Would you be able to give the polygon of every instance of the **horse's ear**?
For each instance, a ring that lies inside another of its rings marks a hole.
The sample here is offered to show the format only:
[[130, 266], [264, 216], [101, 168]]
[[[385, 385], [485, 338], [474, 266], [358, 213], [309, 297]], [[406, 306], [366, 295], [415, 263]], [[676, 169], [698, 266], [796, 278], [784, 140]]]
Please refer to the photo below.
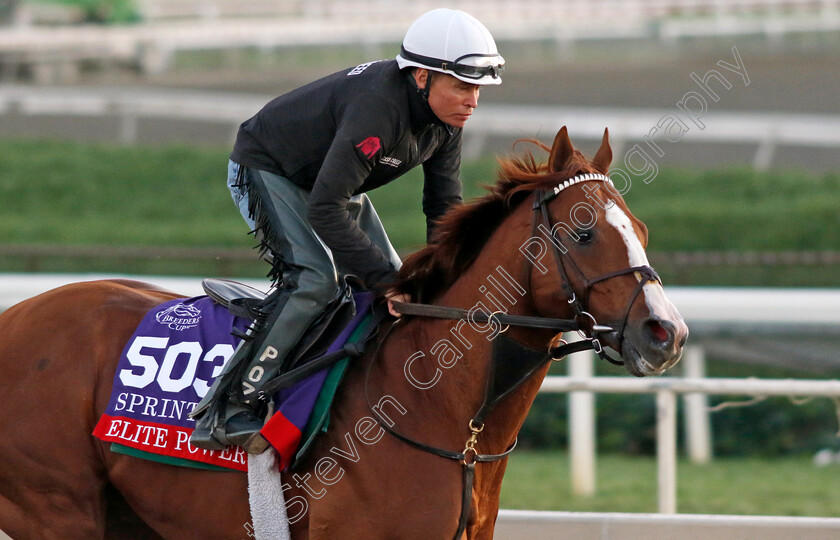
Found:
[[566, 126], [563, 126], [557, 134], [554, 141], [550, 154], [548, 163], [550, 172], [557, 172], [564, 169], [573, 155], [574, 151], [568, 133]]
[[606, 127], [605, 129], [601, 144], [592, 162], [595, 167], [604, 174], [607, 174], [613, 157], [611, 148], [609, 142], [609, 137], [608, 130]]

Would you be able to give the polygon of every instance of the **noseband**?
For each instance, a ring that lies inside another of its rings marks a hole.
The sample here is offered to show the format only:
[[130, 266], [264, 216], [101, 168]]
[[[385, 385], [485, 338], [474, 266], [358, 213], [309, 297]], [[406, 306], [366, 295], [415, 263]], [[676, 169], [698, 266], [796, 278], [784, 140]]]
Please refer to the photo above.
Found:
[[[552, 235], [553, 253], [556, 266], [560, 275], [563, 289], [575, 313], [574, 319], [579, 327], [578, 332], [582, 337], [590, 342], [593, 350], [604, 360], [616, 365], [623, 365], [622, 361], [611, 358], [606, 352], [597, 336], [602, 333], [617, 331], [619, 354], [623, 345], [624, 335], [632, 306], [646, 284], [653, 281], [661, 284], [661, 279], [652, 267], [645, 265], [630, 267], [605, 274], [595, 278], [588, 278], [571, 256], [554, 236], [553, 230], [554, 224], [548, 211], [548, 205], [563, 191], [573, 185], [595, 181], [604, 183], [611, 190], [615, 189], [609, 176], [596, 173], [588, 173], [573, 177], [548, 190], [540, 190], [535, 193], [533, 230], [532, 237], [538, 237], [540, 224]], [[636, 273], [639, 281], [628, 300], [619, 329], [604, 325], [600, 325], [588, 309], [589, 297], [594, 285], [621, 276]], [[576, 295], [569, 279], [567, 264], [583, 285], [582, 299]], [[561, 348], [552, 348], [551, 353], [554, 358], [563, 357]], [[529, 281], [532, 272], [527, 271]]]

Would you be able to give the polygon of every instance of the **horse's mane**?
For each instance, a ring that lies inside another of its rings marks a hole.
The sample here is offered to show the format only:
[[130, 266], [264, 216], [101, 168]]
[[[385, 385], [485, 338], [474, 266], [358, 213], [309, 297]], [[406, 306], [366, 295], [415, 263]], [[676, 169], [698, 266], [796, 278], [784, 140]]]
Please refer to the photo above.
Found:
[[[470, 266], [495, 230], [519, 203], [535, 190], [556, 185], [562, 181], [582, 173], [597, 172], [581, 152], [575, 149], [564, 170], [549, 172], [547, 162], [537, 162], [530, 150], [521, 156], [500, 158], [496, 185], [486, 186], [489, 193], [471, 202], [453, 207], [438, 220], [430, 244], [407, 257], [398, 275], [394, 288], [400, 292], [410, 293], [414, 302], [428, 302], [453, 284], [456, 279]], [[526, 139], [518, 142], [531, 143], [546, 151], [551, 149], [536, 140]]]

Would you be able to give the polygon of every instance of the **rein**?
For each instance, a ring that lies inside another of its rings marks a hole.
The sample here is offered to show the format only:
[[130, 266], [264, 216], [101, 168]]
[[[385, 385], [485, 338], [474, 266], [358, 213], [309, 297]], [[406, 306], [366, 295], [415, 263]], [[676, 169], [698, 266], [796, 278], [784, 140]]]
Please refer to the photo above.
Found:
[[[556, 330], [563, 332], [581, 330], [581, 325], [577, 319], [561, 319], [526, 316], [510, 315], [503, 312], [496, 312], [488, 314], [480, 310], [469, 310], [458, 308], [416, 303], [393, 302], [394, 309], [400, 314], [442, 319], [461, 320], [484, 323], [494, 320], [501, 325]], [[605, 332], [612, 331], [613, 327], [605, 326], [596, 326], [595, 332]]]
[[[462, 320], [480, 323], [485, 323], [493, 319], [506, 328], [499, 333], [505, 332], [508, 326], [515, 326], [531, 328], [556, 330], [560, 332], [578, 331], [584, 337], [584, 332], [589, 332], [594, 334], [615, 331], [612, 327], [595, 323], [595, 319], [585, 313], [574, 319], [564, 319], [511, 315], [501, 312], [496, 312], [488, 314], [480, 310], [475, 311], [458, 308], [416, 303], [395, 302], [393, 304], [394, 310], [403, 315], [452, 320]], [[600, 344], [596, 339], [587, 339], [580, 341], [552, 347], [548, 351], [552, 360], [559, 360], [570, 354], [592, 349], [598, 351]]]

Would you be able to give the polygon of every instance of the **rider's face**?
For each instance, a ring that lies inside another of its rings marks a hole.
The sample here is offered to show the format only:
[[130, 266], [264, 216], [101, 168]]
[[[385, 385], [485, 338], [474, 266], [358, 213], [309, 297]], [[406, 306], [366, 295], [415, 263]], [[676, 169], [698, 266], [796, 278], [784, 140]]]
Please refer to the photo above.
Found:
[[[432, 110], [439, 119], [448, 125], [459, 128], [463, 128], [473, 111], [477, 106], [480, 89], [479, 85], [464, 82], [448, 74], [435, 72], [432, 78], [428, 101]], [[429, 81], [428, 79], [429, 71], [425, 69], [417, 69], [414, 74], [418, 87], [425, 88]]]

